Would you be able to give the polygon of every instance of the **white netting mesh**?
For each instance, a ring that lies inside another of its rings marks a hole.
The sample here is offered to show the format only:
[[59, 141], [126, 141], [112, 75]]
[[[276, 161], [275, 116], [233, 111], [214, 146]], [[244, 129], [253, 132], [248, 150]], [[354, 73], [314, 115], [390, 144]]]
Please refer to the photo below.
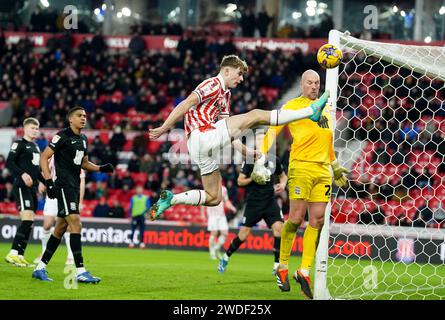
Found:
[[327, 287], [334, 298], [372, 299], [445, 299], [445, 269], [443, 265], [445, 253], [445, 180], [444, 176], [445, 132], [445, 48], [374, 43], [355, 39], [351, 37], [342, 37], [341, 43], [345, 58], [338, 72], [337, 126], [335, 144], [340, 160], [351, 168], [350, 184], [333, 195], [330, 234]]

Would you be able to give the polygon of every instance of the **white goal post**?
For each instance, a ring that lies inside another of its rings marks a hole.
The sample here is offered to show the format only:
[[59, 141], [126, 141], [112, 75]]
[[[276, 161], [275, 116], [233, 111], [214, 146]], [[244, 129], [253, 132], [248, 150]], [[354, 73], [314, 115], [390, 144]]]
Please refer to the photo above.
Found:
[[[320, 300], [335, 299], [445, 299], [445, 273], [443, 264], [445, 259], [445, 181], [440, 169], [443, 164], [444, 155], [440, 153], [440, 139], [445, 138], [445, 85], [445, 47], [421, 46], [366, 41], [352, 37], [347, 33], [332, 30], [329, 34], [329, 43], [337, 46], [345, 54], [340, 67], [326, 70], [326, 87], [331, 93], [330, 103], [335, 132], [335, 146], [339, 161], [352, 171], [348, 187], [332, 192], [332, 199], [326, 209], [324, 226], [321, 232], [316, 255], [314, 285], [314, 299]], [[336, 122], [336, 111], [341, 115]], [[413, 174], [415, 180], [409, 180]]]

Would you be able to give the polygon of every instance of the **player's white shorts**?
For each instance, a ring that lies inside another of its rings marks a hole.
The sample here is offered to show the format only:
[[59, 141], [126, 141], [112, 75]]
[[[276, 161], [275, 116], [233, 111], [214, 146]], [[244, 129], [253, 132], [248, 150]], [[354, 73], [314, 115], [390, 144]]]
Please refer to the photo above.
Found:
[[223, 119], [215, 123], [215, 129], [210, 129], [203, 132], [198, 129], [193, 130], [188, 137], [187, 144], [192, 164], [196, 164], [200, 169], [202, 175], [209, 174], [218, 169], [219, 167], [222, 152], [220, 150], [231, 142], [227, 126], [226, 121]]
[[208, 218], [208, 226], [207, 230], [210, 231], [228, 231], [229, 227], [228, 226], [227, 220], [225, 215], [223, 216], [217, 215], [219, 216], [213, 216], [209, 215]]
[[57, 217], [58, 208], [57, 199], [50, 199], [47, 197], [46, 196], [43, 213], [44, 216], [48, 216]]
[[216, 231], [220, 230], [225, 231], [229, 230], [227, 221], [224, 210], [224, 205], [222, 201], [219, 205], [210, 207], [207, 207], [208, 225], [208, 231]]

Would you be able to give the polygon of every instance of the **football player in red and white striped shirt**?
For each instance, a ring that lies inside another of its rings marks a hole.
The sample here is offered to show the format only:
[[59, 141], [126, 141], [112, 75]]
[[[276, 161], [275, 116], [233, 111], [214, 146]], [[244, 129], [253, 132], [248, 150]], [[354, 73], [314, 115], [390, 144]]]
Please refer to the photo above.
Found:
[[281, 125], [305, 118], [309, 118], [317, 123], [327, 102], [329, 93], [325, 92], [319, 99], [308, 107], [297, 110], [278, 110], [268, 111], [256, 109], [244, 114], [229, 117], [230, 107], [230, 89], [238, 86], [243, 80], [248, 68], [247, 63], [235, 55], [229, 55], [222, 59], [218, 75], [204, 81], [183, 101], [172, 111], [162, 126], [149, 131], [150, 139], [157, 139], [171, 128], [184, 116], [187, 139], [187, 144], [192, 162], [200, 168], [204, 190], [192, 190], [177, 194], [171, 192], [167, 190], [162, 191], [160, 198], [150, 209], [150, 218], [155, 221], [166, 209], [176, 204], [215, 206], [221, 202], [222, 198], [221, 184], [222, 180], [215, 154], [219, 154], [220, 150], [231, 143], [245, 156], [254, 156], [256, 160], [251, 176], [254, 181], [264, 185], [270, 177], [270, 173], [264, 166], [265, 156], [259, 152], [246, 148], [238, 138], [242, 136], [243, 132], [259, 125]]

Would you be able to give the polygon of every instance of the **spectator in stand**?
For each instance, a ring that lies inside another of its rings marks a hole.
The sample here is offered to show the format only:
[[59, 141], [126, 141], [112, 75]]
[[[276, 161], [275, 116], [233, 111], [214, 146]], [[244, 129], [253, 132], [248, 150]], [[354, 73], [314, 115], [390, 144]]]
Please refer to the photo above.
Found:
[[111, 138], [109, 143], [113, 151], [117, 152], [118, 151], [122, 151], [124, 146], [126, 142], [126, 138], [124, 133], [122, 132], [122, 128], [120, 125], [116, 125], [113, 130], [113, 134]]
[[144, 238], [145, 224], [145, 215], [148, 211], [151, 205], [150, 200], [148, 196], [143, 194], [143, 189], [141, 185], [136, 188], [136, 194], [131, 198], [130, 203], [129, 213], [132, 218], [131, 228], [132, 232], [131, 235], [129, 248], [133, 248], [135, 246], [134, 241], [134, 234], [137, 227], [139, 228], [139, 248], [145, 248]]
[[261, 11], [258, 15], [256, 21], [256, 25], [259, 31], [261, 37], [263, 38], [267, 36], [267, 33], [269, 25], [272, 20], [272, 19], [268, 14], [264, 6], [263, 6]]
[[86, 183], [85, 191], [84, 196], [84, 200], [95, 200], [96, 198], [95, 188], [95, 184], [92, 184], [94, 183], [90, 181]]
[[107, 185], [109, 189], [121, 189], [122, 187], [122, 182], [118, 175], [117, 170], [115, 170], [109, 177], [108, 182], [107, 180]]
[[139, 155], [133, 154], [129, 162], [128, 161], [128, 166], [127, 170], [131, 173], [137, 173], [141, 171], [140, 165], [140, 161], [138, 156]]
[[114, 198], [112, 207], [110, 208], [108, 216], [111, 218], [125, 218], [125, 212], [123, 208], [117, 199], [115, 199]]
[[130, 41], [129, 45], [129, 49], [133, 55], [134, 54], [136, 56], [140, 56], [146, 48], [145, 40], [144, 39], [141, 35], [140, 33], [141, 29], [139, 27], [138, 30], [133, 36]]
[[142, 133], [136, 136], [133, 140], [133, 151], [136, 155], [140, 157], [141, 156], [147, 152], [148, 137], [147, 136], [142, 129]]
[[107, 45], [101, 31], [103, 30], [100, 27], [94, 36], [91, 41], [90, 47], [92, 51], [92, 52], [100, 54], [104, 52], [107, 49]]
[[124, 176], [121, 181], [122, 185], [122, 187], [127, 186], [128, 189], [132, 189], [133, 188], [135, 183], [134, 182], [133, 178], [131, 176], [129, 170], [125, 171]]
[[106, 182], [97, 182], [96, 185], [95, 197], [96, 199], [100, 199], [102, 197], [107, 198], [108, 194], [108, 192], [106, 186]]
[[104, 197], [100, 197], [99, 203], [96, 206], [93, 211], [93, 216], [96, 217], [102, 217], [100, 218], [108, 217], [110, 209], [107, 203], [106, 202], [106, 198]]
[[148, 174], [152, 172], [153, 172], [153, 161], [151, 156], [148, 153], [144, 155], [140, 161], [140, 172], [144, 172]]
[[40, 137], [36, 139], [36, 143], [41, 151], [43, 151], [46, 147], [48, 144], [48, 142], [43, 132], [41, 132], [40, 135]]
[[242, 36], [245, 37], [252, 37], [254, 36], [255, 26], [256, 21], [255, 16], [250, 8], [248, 8], [243, 12], [241, 13], [241, 17], [240, 24], [242, 31]]

